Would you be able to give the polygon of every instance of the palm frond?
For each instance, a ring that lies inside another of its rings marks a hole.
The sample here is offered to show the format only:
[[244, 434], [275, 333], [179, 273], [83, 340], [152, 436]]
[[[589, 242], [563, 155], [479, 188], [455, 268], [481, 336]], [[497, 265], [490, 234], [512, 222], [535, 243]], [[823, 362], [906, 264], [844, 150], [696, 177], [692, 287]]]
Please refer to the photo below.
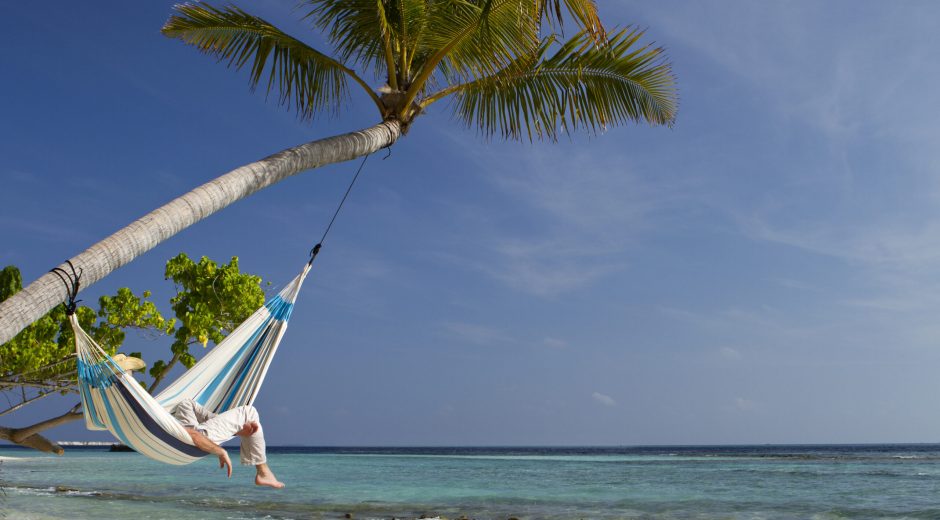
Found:
[[161, 30], [164, 35], [181, 40], [237, 69], [241, 69], [250, 63], [250, 87], [255, 89], [267, 72], [266, 93], [276, 88], [280, 103], [295, 108], [302, 119], [310, 119], [318, 112], [326, 110], [337, 111], [343, 99], [348, 96], [347, 77], [361, 85], [381, 110], [381, 102], [369, 86], [350, 69], [335, 59], [286, 34], [264, 20], [248, 14], [233, 6], [216, 8], [204, 3], [178, 5], [174, 7], [177, 14], [172, 15]]
[[425, 30], [429, 22], [428, 14], [433, 4], [433, 0], [398, 0], [400, 16], [402, 20], [400, 37], [402, 50], [401, 61], [404, 83], [410, 83], [415, 71], [411, 68], [417, 57], [420, 64], [424, 55], [419, 48]]
[[308, 0], [304, 2], [309, 8], [304, 18], [313, 20], [313, 25], [326, 33], [344, 61], [360, 63], [365, 68], [375, 69], [378, 74], [382, 64], [388, 73], [388, 82], [390, 86], [407, 83], [410, 75], [410, 64], [414, 54], [415, 40], [422, 32], [428, 21], [425, 14], [434, 0]]
[[562, 9], [562, 0], [535, 0], [539, 3], [540, 19], [546, 20], [553, 25], [563, 26], [564, 15], [566, 10], [582, 30], [591, 36], [596, 43], [603, 43], [606, 39], [606, 32], [599, 17], [595, 0], [564, 0], [565, 9]]
[[344, 62], [359, 63], [365, 68], [375, 69], [377, 65], [386, 63], [385, 42], [387, 38], [391, 39], [398, 23], [395, 2], [388, 0], [306, 0], [305, 4], [309, 7], [303, 19], [312, 20], [313, 26], [323, 31]]
[[538, 45], [538, 26], [537, 5], [530, 0], [467, 0], [433, 3], [428, 13], [428, 22], [416, 48], [416, 53], [423, 58], [419, 62], [416, 57], [414, 65], [418, 71], [407, 95], [408, 102], [412, 101], [427, 90], [427, 82], [434, 72], [441, 75], [445, 84], [454, 84], [492, 75], [510, 63], [518, 56], [526, 54]]
[[677, 99], [674, 76], [661, 48], [636, 45], [643, 31], [624, 29], [610, 37], [606, 45], [597, 46], [588, 31], [582, 31], [563, 44], [553, 56], [546, 57], [554, 41], [553, 37], [546, 38], [541, 45], [526, 55], [518, 57], [508, 66], [494, 74], [478, 80], [447, 88], [426, 99], [422, 106], [426, 106], [453, 93], [455, 114], [469, 126], [475, 126], [485, 135], [500, 134], [507, 139], [538, 138], [557, 139], [558, 133], [581, 129], [594, 133], [613, 125], [646, 120], [650, 124], [671, 125], [675, 118]]

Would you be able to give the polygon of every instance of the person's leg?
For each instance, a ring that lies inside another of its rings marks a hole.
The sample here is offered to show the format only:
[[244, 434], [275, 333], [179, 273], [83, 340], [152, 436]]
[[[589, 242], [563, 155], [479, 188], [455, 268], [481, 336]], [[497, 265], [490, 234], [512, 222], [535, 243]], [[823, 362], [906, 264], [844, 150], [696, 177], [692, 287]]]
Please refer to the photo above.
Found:
[[278, 481], [266, 463], [266, 446], [259, 416], [256, 409], [252, 406], [241, 406], [225, 412], [199, 425], [200, 428], [206, 431], [206, 436], [211, 440], [219, 444], [227, 441], [236, 435], [240, 437], [240, 457], [242, 465], [254, 465], [256, 469], [256, 484], [279, 488], [285, 485]]
[[188, 399], [178, 403], [173, 412], [174, 417], [185, 427], [191, 428], [195, 428], [200, 424], [219, 415], [210, 411], [201, 405], [190, 399]]
[[256, 471], [255, 484], [261, 486], [266, 486], [278, 489], [285, 487], [285, 485], [277, 479], [266, 463], [262, 463], [257, 465], [256, 466]]

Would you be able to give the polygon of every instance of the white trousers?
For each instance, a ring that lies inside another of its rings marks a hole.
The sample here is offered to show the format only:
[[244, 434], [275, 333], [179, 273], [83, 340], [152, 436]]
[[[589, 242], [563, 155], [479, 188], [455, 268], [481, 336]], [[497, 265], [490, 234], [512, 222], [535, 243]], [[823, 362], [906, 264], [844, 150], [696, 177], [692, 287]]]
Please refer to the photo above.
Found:
[[180, 401], [173, 412], [174, 417], [185, 427], [195, 429], [205, 435], [208, 439], [217, 444], [221, 444], [233, 438], [238, 431], [248, 422], [258, 422], [259, 428], [253, 435], [246, 437], [240, 437], [240, 460], [242, 465], [258, 465], [266, 462], [266, 446], [257, 410], [252, 406], [241, 406], [219, 414], [213, 413], [201, 405], [191, 400]]

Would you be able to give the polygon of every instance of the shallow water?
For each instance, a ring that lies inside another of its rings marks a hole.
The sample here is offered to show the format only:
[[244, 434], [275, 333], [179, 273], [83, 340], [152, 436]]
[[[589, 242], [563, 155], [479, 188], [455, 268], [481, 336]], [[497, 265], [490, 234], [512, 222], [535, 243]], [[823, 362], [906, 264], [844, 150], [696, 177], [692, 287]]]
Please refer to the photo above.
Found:
[[231, 480], [226, 479], [213, 456], [183, 468], [159, 464], [134, 453], [110, 453], [102, 449], [69, 449], [63, 458], [13, 448], [0, 448], [0, 456], [21, 457], [0, 463], [0, 513], [15, 519], [115, 518], [154, 519], [263, 519], [340, 518], [348, 512], [356, 518], [414, 518], [423, 514], [488, 519], [652, 518], [657, 519], [940, 518], [940, 445], [873, 445], [865, 446], [752, 446], [726, 447], [577, 448], [270, 448], [268, 462], [289, 488], [276, 491], [253, 486], [253, 468], [237, 466]]

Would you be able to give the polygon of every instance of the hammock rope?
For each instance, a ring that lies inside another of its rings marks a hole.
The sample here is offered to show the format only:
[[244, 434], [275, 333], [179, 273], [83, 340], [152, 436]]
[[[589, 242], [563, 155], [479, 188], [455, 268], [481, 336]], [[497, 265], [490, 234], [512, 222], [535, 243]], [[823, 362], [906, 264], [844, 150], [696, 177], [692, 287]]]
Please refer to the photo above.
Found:
[[278, 347], [284, 335], [302, 284], [362, 170], [367, 159], [365, 155], [322, 235], [299, 274], [183, 374], [159, 394], [152, 396], [81, 328], [76, 315], [81, 272], [66, 260], [70, 272], [58, 267], [52, 270], [62, 281], [67, 290], [66, 311], [75, 335], [78, 383], [87, 428], [91, 430], [108, 430], [123, 443], [149, 458], [169, 464], [188, 464], [207, 455], [195, 446], [189, 434], [171, 413], [179, 402], [190, 399], [217, 413], [253, 403], [259, 391]]
[[64, 262], [70, 267], [71, 274], [58, 266], [49, 271], [54, 274], [65, 284], [67, 293], [67, 299], [65, 304], [67, 315], [73, 315], [77, 308], [77, 304], [82, 300], [77, 300], [77, 295], [80, 289], [80, 281], [83, 271], [80, 267], [76, 272], [76, 269], [69, 259]]

